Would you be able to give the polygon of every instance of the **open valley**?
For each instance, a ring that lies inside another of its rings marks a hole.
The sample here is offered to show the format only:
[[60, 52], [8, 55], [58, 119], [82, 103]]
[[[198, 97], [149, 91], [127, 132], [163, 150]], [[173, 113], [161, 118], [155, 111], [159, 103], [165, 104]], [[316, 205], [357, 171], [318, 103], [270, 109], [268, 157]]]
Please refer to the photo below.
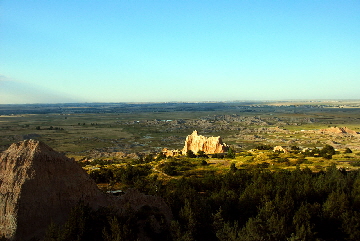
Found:
[[219, 136], [236, 151], [248, 150], [260, 144], [288, 146], [296, 145], [302, 148], [311, 147], [320, 147], [325, 144], [333, 145], [337, 149], [343, 149], [347, 147], [355, 150], [360, 149], [359, 140], [357, 136], [320, 131], [332, 127], [346, 127], [356, 132], [360, 132], [360, 102], [329, 101], [283, 102], [197, 103], [106, 104], [18, 105], [0, 105], [0, 150], [5, 150], [11, 143], [25, 139], [32, 139], [41, 140], [53, 147], [58, 151], [77, 156], [90, 156], [98, 152], [123, 152], [127, 154], [142, 152], [160, 152], [163, 148], [176, 149], [181, 149], [187, 136], [194, 130], [205, 136]]
[[[0, 235], [5, 235], [1, 240], [52, 240], [270, 240], [359, 240], [360, 186], [360, 101], [284, 101], [280, 102], [154, 103], [127, 103], [0, 105], [0, 148], [2, 152], [0, 163], [0, 190], [3, 195], [0, 204], [7, 207], [0, 219]], [[38, 219], [37, 226], [32, 227], [25, 224], [34, 219]], [[55, 216], [59, 222], [47, 226]]]

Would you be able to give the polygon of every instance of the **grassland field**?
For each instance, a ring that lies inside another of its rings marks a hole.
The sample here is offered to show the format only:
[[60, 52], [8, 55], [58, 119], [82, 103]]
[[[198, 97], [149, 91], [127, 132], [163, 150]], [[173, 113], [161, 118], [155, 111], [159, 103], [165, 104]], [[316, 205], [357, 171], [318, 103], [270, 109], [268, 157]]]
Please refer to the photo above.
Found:
[[[234, 160], [207, 160], [211, 164], [201, 169], [210, 168], [214, 166], [227, 168], [234, 161], [237, 167], [246, 167], [249, 163], [256, 164], [268, 161], [273, 169], [282, 168], [289, 169], [296, 168], [295, 161], [298, 156], [288, 156], [289, 164], [275, 164], [263, 153], [253, 153], [252, 157], [240, 155], [260, 144], [307, 147], [321, 147], [326, 144], [332, 145], [339, 151], [330, 162], [310, 157], [308, 166], [315, 170], [320, 170], [332, 162], [350, 169], [348, 160], [357, 161], [360, 148], [360, 138], [356, 136], [319, 133], [311, 131], [337, 126], [345, 127], [360, 132], [360, 101], [300, 101], [296, 102], [257, 102], [219, 103], [152, 103], [128, 104], [124, 103], [94, 104], [14, 105], [0, 105], [0, 151], [4, 150], [12, 143], [25, 139], [37, 139], [43, 141], [54, 149], [77, 159], [81, 159], [85, 157], [91, 158], [92, 153], [104, 153], [121, 152], [127, 153], [140, 152], [145, 153], [158, 152], [164, 148], [173, 149], [182, 149], [186, 137], [194, 130], [205, 136], [221, 136], [224, 142], [230, 145], [238, 154]], [[354, 152], [346, 155], [341, 153], [347, 146]]]

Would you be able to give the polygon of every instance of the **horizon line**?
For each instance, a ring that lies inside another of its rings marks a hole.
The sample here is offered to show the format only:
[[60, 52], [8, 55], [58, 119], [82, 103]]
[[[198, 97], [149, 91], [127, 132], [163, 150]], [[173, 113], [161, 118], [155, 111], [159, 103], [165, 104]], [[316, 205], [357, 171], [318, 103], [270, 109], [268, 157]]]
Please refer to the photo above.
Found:
[[230, 103], [253, 102], [299, 102], [297, 101], [306, 102], [314, 102], [337, 101], [337, 102], [344, 101], [360, 101], [360, 99], [340, 99], [334, 98], [332, 99], [270, 99], [264, 100], [256, 99], [236, 100], [210, 101], [212, 100], [206, 101], [207, 100], [201, 101], [130, 101], [108, 102], [96, 102], [98, 101], [90, 102], [59, 102], [55, 103], [47, 102], [23, 103], [0, 103], [0, 105], [39, 105], [44, 104], [48, 105], [71, 104], [153, 104], [176, 103]]

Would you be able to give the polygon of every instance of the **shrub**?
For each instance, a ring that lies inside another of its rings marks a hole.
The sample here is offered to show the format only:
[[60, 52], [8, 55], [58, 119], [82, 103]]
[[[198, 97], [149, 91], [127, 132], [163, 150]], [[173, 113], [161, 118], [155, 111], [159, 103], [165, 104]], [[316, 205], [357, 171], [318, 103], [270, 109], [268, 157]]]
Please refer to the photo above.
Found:
[[333, 146], [329, 145], [325, 145], [321, 150], [320, 152], [321, 156], [326, 155], [333, 155], [335, 154], [335, 150]]
[[205, 153], [204, 151], [198, 151], [197, 156], [198, 157], [208, 158], [208, 157]]
[[236, 163], [231, 163], [230, 167], [230, 171], [233, 172], [237, 171], [238, 170], [235, 164]]
[[164, 173], [168, 175], [173, 176], [177, 174], [175, 167], [168, 163], [166, 164], [165, 165], [162, 170], [163, 170]]
[[270, 164], [271, 163], [265, 162], [261, 162], [263, 163], [258, 163], [256, 166], [256, 167], [261, 168], [268, 168]]
[[285, 158], [279, 158], [278, 157], [277, 162], [282, 163], [288, 163], [289, 161], [287, 157], [283, 157]]
[[306, 160], [302, 163], [305, 164], [313, 164], [313, 162], [309, 160], [305, 159]]
[[228, 153], [227, 151], [226, 157], [229, 158], [234, 159], [235, 157], [235, 152], [231, 149], [233, 148], [229, 148]]
[[350, 165], [356, 167], [360, 167], [360, 160], [356, 160], [358, 161], [351, 162]]
[[192, 150], [188, 150], [186, 153], [186, 156], [190, 158], [195, 158], [196, 156]]
[[259, 145], [255, 147], [255, 149], [260, 150], [271, 150], [274, 148], [272, 146], [264, 144], [260, 145]]
[[212, 159], [213, 158], [221, 159], [225, 157], [225, 154], [223, 153], [216, 153], [212, 155]]

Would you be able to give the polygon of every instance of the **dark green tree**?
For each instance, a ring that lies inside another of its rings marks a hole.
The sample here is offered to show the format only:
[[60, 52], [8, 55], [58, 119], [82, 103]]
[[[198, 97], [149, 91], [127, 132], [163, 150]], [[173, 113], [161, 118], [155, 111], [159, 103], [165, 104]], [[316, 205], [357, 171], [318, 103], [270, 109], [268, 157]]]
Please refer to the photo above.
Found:
[[193, 239], [196, 235], [198, 227], [198, 222], [196, 212], [193, 211], [192, 206], [189, 200], [187, 198], [185, 201], [185, 204], [181, 209], [179, 213], [181, 223], [183, 223], [185, 227], [186, 233], [185, 231], [185, 236], [189, 236], [189, 240]]
[[166, 155], [162, 152], [161, 152], [157, 155], [156, 160], [156, 161], [160, 161], [161, 160], [166, 159]]
[[197, 156], [198, 157], [208, 158], [208, 157], [205, 153], [204, 151], [198, 151]]
[[187, 157], [191, 158], [195, 158], [196, 156], [192, 150], [187, 150], [186, 155]]
[[205, 166], [209, 164], [204, 160], [202, 160], [201, 163], [202, 166]]
[[335, 150], [333, 146], [326, 144], [328, 145], [326, 145], [320, 150], [320, 154], [321, 156], [326, 155], [333, 155], [335, 154]]
[[143, 161], [147, 163], [150, 162], [154, 161], [154, 155], [152, 154], [148, 154], [144, 157]]
[[231, 163], [230, 168], [231, 173], [232, 172], [236, 172], [238, 170], [235, 164], [236, 163]]
[[234, 159], [235, 157], [235, 153], [232, 148], [229, 148], [227, 152], [226, 157], [229, 158]]
[[164, 165], [162, 169], [163, 172], [168, 175], [173, 176], [177, 174], [177, 172], [175, 166], [175, 162], [171, 161], [167, 161]]
[[274, 148], [272, 146], [264, 144], [259, 144], [261, 145], [257, 145], [255, 148], [255, 149], [260, 150], [271, 150]]

